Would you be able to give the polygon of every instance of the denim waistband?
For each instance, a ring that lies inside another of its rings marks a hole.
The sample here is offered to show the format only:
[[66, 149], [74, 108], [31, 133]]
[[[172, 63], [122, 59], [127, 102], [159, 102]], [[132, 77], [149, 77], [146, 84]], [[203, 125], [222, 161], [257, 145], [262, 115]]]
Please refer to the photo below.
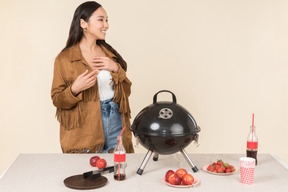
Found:
[[114, 98], [111, 98], [106, 100], [100, 101], [101, 106], [103, 104], [107, 104], [111, 102], [113, 99]]
[[102, 117], [106, 117], [110, 118], [108, 117], [112, 114], [110, 113], [118, 112], [119, 110], [119, 105], [113, 102], [112, 99], [106, 99], [108, 100], [100, 101], [101, 107], [101, 108]]

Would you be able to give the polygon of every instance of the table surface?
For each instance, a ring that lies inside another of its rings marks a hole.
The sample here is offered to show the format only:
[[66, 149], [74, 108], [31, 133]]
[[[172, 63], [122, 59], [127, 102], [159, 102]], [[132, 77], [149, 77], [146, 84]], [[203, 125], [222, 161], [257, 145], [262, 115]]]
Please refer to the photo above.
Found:
[[[258, 154], [258, 164], [255, 169], [254, 183], [251, 185], [245, 185], [240, 182], [239, 159], [245, 154], [188, 154], [193, 162], [199, 169], [198, 173], [193, 173], [187, 162], [180, 153], [169, 155], [159, 155], [158, 161], [153, 161], [152, 156], [147, 164], [142, 175], [138, 175], [136, 172], [140, 166], [146, 154], [127, 154], [126, 161], [128, 165], [126, 169], [126, 180], [122, 181], [115, 181], [112, 174], [107, 174], [108, 183], [103, 188], [90, 190], [88, 191], [105, 191], [109, 192], [117, 190], [117, 192], [126, 191], [183, 191], [195, 191], [199, 192], [206, 191], [236, 192], [251, 191], [255, 192], [260, 191], [275, 191], [288, 192], [288, 169], [276, 158], [269, 154]], [[67, 188], [62, 181], [69, 176], [81, 174], [84, 172], [97, 169], [90, 166], [89, 159], [96, 154], [20, 154], [4, 174], [0, 180], [0, 191], [7, 192], [13, 191], [30, 192], [46, 192], [78, 191], [78, 190]], [[180, 168], [183, 168], [200, 180], [200, 184], [192, 188], [176, 188], [166, 185], [162, 180], [167, 170], [171, 169], [175, 171]], [[222, 176], [214, 175], [203, 171], [202, 167], [217, 160], [218, 158], [235, 166], [239, 170], [232, 175]], [[113, 165], [113, 154], [99, 154], [100, 157], [106, 159], [108, 167]]]

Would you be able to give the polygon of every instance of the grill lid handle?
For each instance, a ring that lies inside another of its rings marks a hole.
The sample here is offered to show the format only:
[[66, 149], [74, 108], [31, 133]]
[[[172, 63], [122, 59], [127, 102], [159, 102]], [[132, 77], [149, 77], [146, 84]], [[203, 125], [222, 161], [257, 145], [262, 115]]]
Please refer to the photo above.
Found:
[[172, 97], [173, 103], [176, 103], [176, 96], [174, 95], [175, 94], [168, 90], [162, 90], [158, 92], [154, 95], [153, 100], [153, 104], [156, 104], [157, 102], [157, 95], [162, 92], [168, 92], [172, 94]]

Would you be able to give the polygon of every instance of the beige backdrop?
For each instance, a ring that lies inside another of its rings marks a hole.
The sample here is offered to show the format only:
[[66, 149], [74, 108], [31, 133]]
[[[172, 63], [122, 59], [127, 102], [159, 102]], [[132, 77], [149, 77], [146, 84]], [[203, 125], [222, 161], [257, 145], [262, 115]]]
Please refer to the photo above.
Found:
[[[286, 151], [288, 131], [287, 127], [288, 97], [288, 0], [181, 0], [177, 1], [167, 0], [104, 0], [99, 1], [108, 12], [110, 25], [106, 40], [121, 53], [128, 63], [128, 75], [133, 83], [131, 99], [132, 121], [139, 111], [151, 103], [154, 95], [158, 90], [167, 89], [175, 93], [179, 104], [185, 107], [194, 117], [202, 130], [200, 134], [200, 146], [191, 145], [186, 149], [190, 153], [245, 153], [246, 140], [251, 122], [252, 113], [255, 112], [255, 122], [259, 139], [259, 152], [276, 154], [287, 163], [288, 155]], [[51, 102], [50, 93], [54, 60], [59, 51], [64, 47], [75, 8], [84, 1], [76, 0], [39, 0], [0, 0], [0, 54], [1, 58], [0, 83], [1, 92], [0, 107], [0, 175], [10, 165], [19, 153], [61, 153], [59, 142], [59, 125], [55, 118], [55, 109]], [[158, 100], [171, 100], [170, 94], [161, 94]], [[135, 152], [147, 152], [143, 147], [138, 146]]]

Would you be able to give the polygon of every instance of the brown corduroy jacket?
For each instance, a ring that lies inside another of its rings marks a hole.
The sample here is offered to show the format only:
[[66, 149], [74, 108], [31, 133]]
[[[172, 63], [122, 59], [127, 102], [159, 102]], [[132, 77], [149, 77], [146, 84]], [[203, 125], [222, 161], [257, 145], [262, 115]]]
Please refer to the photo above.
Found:
[[[65, 153], [84, 153], [86, 152], [95, 153], [96, 151], [101, 152], [105, 142], [102, 123], [100, 100], [98, 89], [98, 84], [96, 81], [95, 86], [81, 92], [75, 97], [71, 91], [71, 86], [78, 76], [87, 70], [92, 71], [92, 69], [82, 56], [79, 44], [77, 44], [63, 51], [56, 57], [54, 65], [54, 75], [52, 84], [51, 95], [54, 105], [57, 109], [56, 115], [58, 120], [60, 123], [60, 140], [62, 151]], [[119, 64], [119, 72], [111, 72], [112, 80], [114, 84], [114, 88], [115, 92], [114, 101], [119, 104], [119, 111], [122, 117], [123, 127], [126, 126], [123, 136], [123, 142], [127, 153], [133, 153], [132, 136], [130, 129], [130, 110], [128, 98], [131, 92], [131, 81], [126, 77], [126, 73]], [[101, 46], [106, 54], [106, 56], [116, 61], [116, 56], [105, 48], [106, 47]]]

